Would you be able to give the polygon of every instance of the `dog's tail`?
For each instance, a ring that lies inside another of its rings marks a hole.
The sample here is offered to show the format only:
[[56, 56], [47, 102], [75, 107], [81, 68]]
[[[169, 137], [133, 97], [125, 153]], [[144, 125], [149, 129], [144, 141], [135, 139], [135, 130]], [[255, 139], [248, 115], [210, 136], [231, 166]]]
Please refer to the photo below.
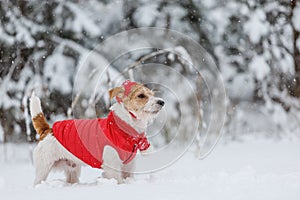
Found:
[[35, 93], [33, 92], [30, 99], [30, 111], [33, 124], [34, 127], [36, 131], [39, 135], [39, 140], [43, 140], [48, 134], [52, 132], [52, 130], [47, 122], [45, 117], [42, 111], [40, 99], [36, 96], [35, 97]]

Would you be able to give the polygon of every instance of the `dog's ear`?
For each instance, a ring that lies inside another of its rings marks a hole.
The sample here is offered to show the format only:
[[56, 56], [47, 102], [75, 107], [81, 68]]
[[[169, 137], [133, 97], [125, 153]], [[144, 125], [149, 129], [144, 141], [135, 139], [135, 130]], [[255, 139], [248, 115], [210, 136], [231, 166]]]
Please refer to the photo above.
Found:
[[115, 97], [121, 97], [121, 94], [125, 93], [124, 92], [124, 88], [122, 87], [116, 87], [114, 88], [109, 90], [109, 94], [110, 98], [111, 99]]

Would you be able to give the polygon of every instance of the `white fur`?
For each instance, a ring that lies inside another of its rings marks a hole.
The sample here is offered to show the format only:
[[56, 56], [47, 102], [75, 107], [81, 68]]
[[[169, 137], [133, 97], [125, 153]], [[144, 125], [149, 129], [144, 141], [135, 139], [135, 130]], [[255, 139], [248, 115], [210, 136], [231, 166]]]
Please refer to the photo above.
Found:
[[[75, 183], [79, 181], [81, 167], [86, 164], [73, 155], [60, 144], [54, 136], [49, 135], [39, 142], [33, 153], [34, 164], [36, 171], [36, 177], [34, 183], [35, 185], [40, 183], [45, 180], [52, 169], [64, 170], [66, 177], [66, 181], [70, 183]], [[134, 165], [134, 160], [125, 166], [116, 151], [116, 150], [109, 146], [104, 148], [103, 157], [103, 163], [102, 167], [104, 171], [103, 176], [107, 178], [115, 178], [119, 183], [123, 183], [124, 179], [125, 178], [129, 177]], [[150, 98], [148, 104], [145, 108], [150, 109], [137, 119], [133, 118], [124, 107], [123, 104], [115, 103], [110, 109], [123, 120], [135, 129], [140, 133], [145, 131], [150, 120], [154, 118], [155, 114], [150, 113], [158, 109], [156, 103], [159, 98]], [[31, 116], [33, 117], [42, 112], [40, 101], [40, 99], [33, 93], [30, 100], [30, 108]]]
[[[114, 111], [114, 112], [118, 117], [124, 121], [129, 125], [134, 128], [137, 132], [142, 133], [146, 130], [148, 124], [148, 120], [146, 119], [134, 119], [124, 107], [123, 103], [115, 103], [115, 104], [111, 106], [110, 110]], [[135, 114], [134, 112], [133, 114]]]
[[33, 118], [37, 116], [38, 114], [42, 113], [41, 103], [39, 98], [36, 95], [35, 97], [35, 93], [33, 91], [30, 99], [30, 109], [31, 117]]
[[161, 110], [162, 106], [156, 103], [160, 100], [163, 101], [161, 98], [155, 97], [150, 97], [150, 98], [146, 104], [144, 110], [146, 112], [152, 113], [155, 112], [159, 112], [157, 111]]

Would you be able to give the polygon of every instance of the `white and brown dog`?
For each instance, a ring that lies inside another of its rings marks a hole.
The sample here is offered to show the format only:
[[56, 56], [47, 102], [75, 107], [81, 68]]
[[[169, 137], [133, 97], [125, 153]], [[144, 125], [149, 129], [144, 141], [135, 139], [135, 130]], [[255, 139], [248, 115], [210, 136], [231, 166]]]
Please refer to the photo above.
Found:
[[32, 94], [30, 101], [30, 110], [34, 127], [41, 139], [33, 152], [33, 159], [36, 172], [35, 185], [40, 183], [45, 180], [52, 169], [64, 170], [67, 183], [78, 183], [82, 165], [88, 165], [105, 170], [103, 174], [105, 178], [114, 178], [121, 184], [127, 177], [131, 176], [135, 156], [138, 151], [146, 151], [150, 146], [145, 135], [146, 128], [153, 120], [164, 105], [164, 101], [161, 98], [155, 97], [152, 91], [140, 83], [125, 81], [121, 86], [111, 89], [109, 93], [111, 99], [115, 97], [117, 102], [111, 106], [107, 119], [77, 119], [55, 122], [51, 129], [42, 112], [40, 99]]

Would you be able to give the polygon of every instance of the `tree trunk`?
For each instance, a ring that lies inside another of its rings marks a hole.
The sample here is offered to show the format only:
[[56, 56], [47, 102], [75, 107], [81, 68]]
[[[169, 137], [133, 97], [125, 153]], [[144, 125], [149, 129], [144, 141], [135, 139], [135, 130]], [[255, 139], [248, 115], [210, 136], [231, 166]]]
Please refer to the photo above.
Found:
[[295, 78], [293, 90], [291, 93], [292, 95], [299, 98], [300, 96], [300, 51], [298, 47], [297, 46], [297, 40], [300, 40], [300, 32], [297, 30], [296, 30], [295, 26], [292, 21], [297, 3], [297, 0], [291, 0], [291, 8], [290, 21], [293, 33], [293, 54], [295, 73]]

